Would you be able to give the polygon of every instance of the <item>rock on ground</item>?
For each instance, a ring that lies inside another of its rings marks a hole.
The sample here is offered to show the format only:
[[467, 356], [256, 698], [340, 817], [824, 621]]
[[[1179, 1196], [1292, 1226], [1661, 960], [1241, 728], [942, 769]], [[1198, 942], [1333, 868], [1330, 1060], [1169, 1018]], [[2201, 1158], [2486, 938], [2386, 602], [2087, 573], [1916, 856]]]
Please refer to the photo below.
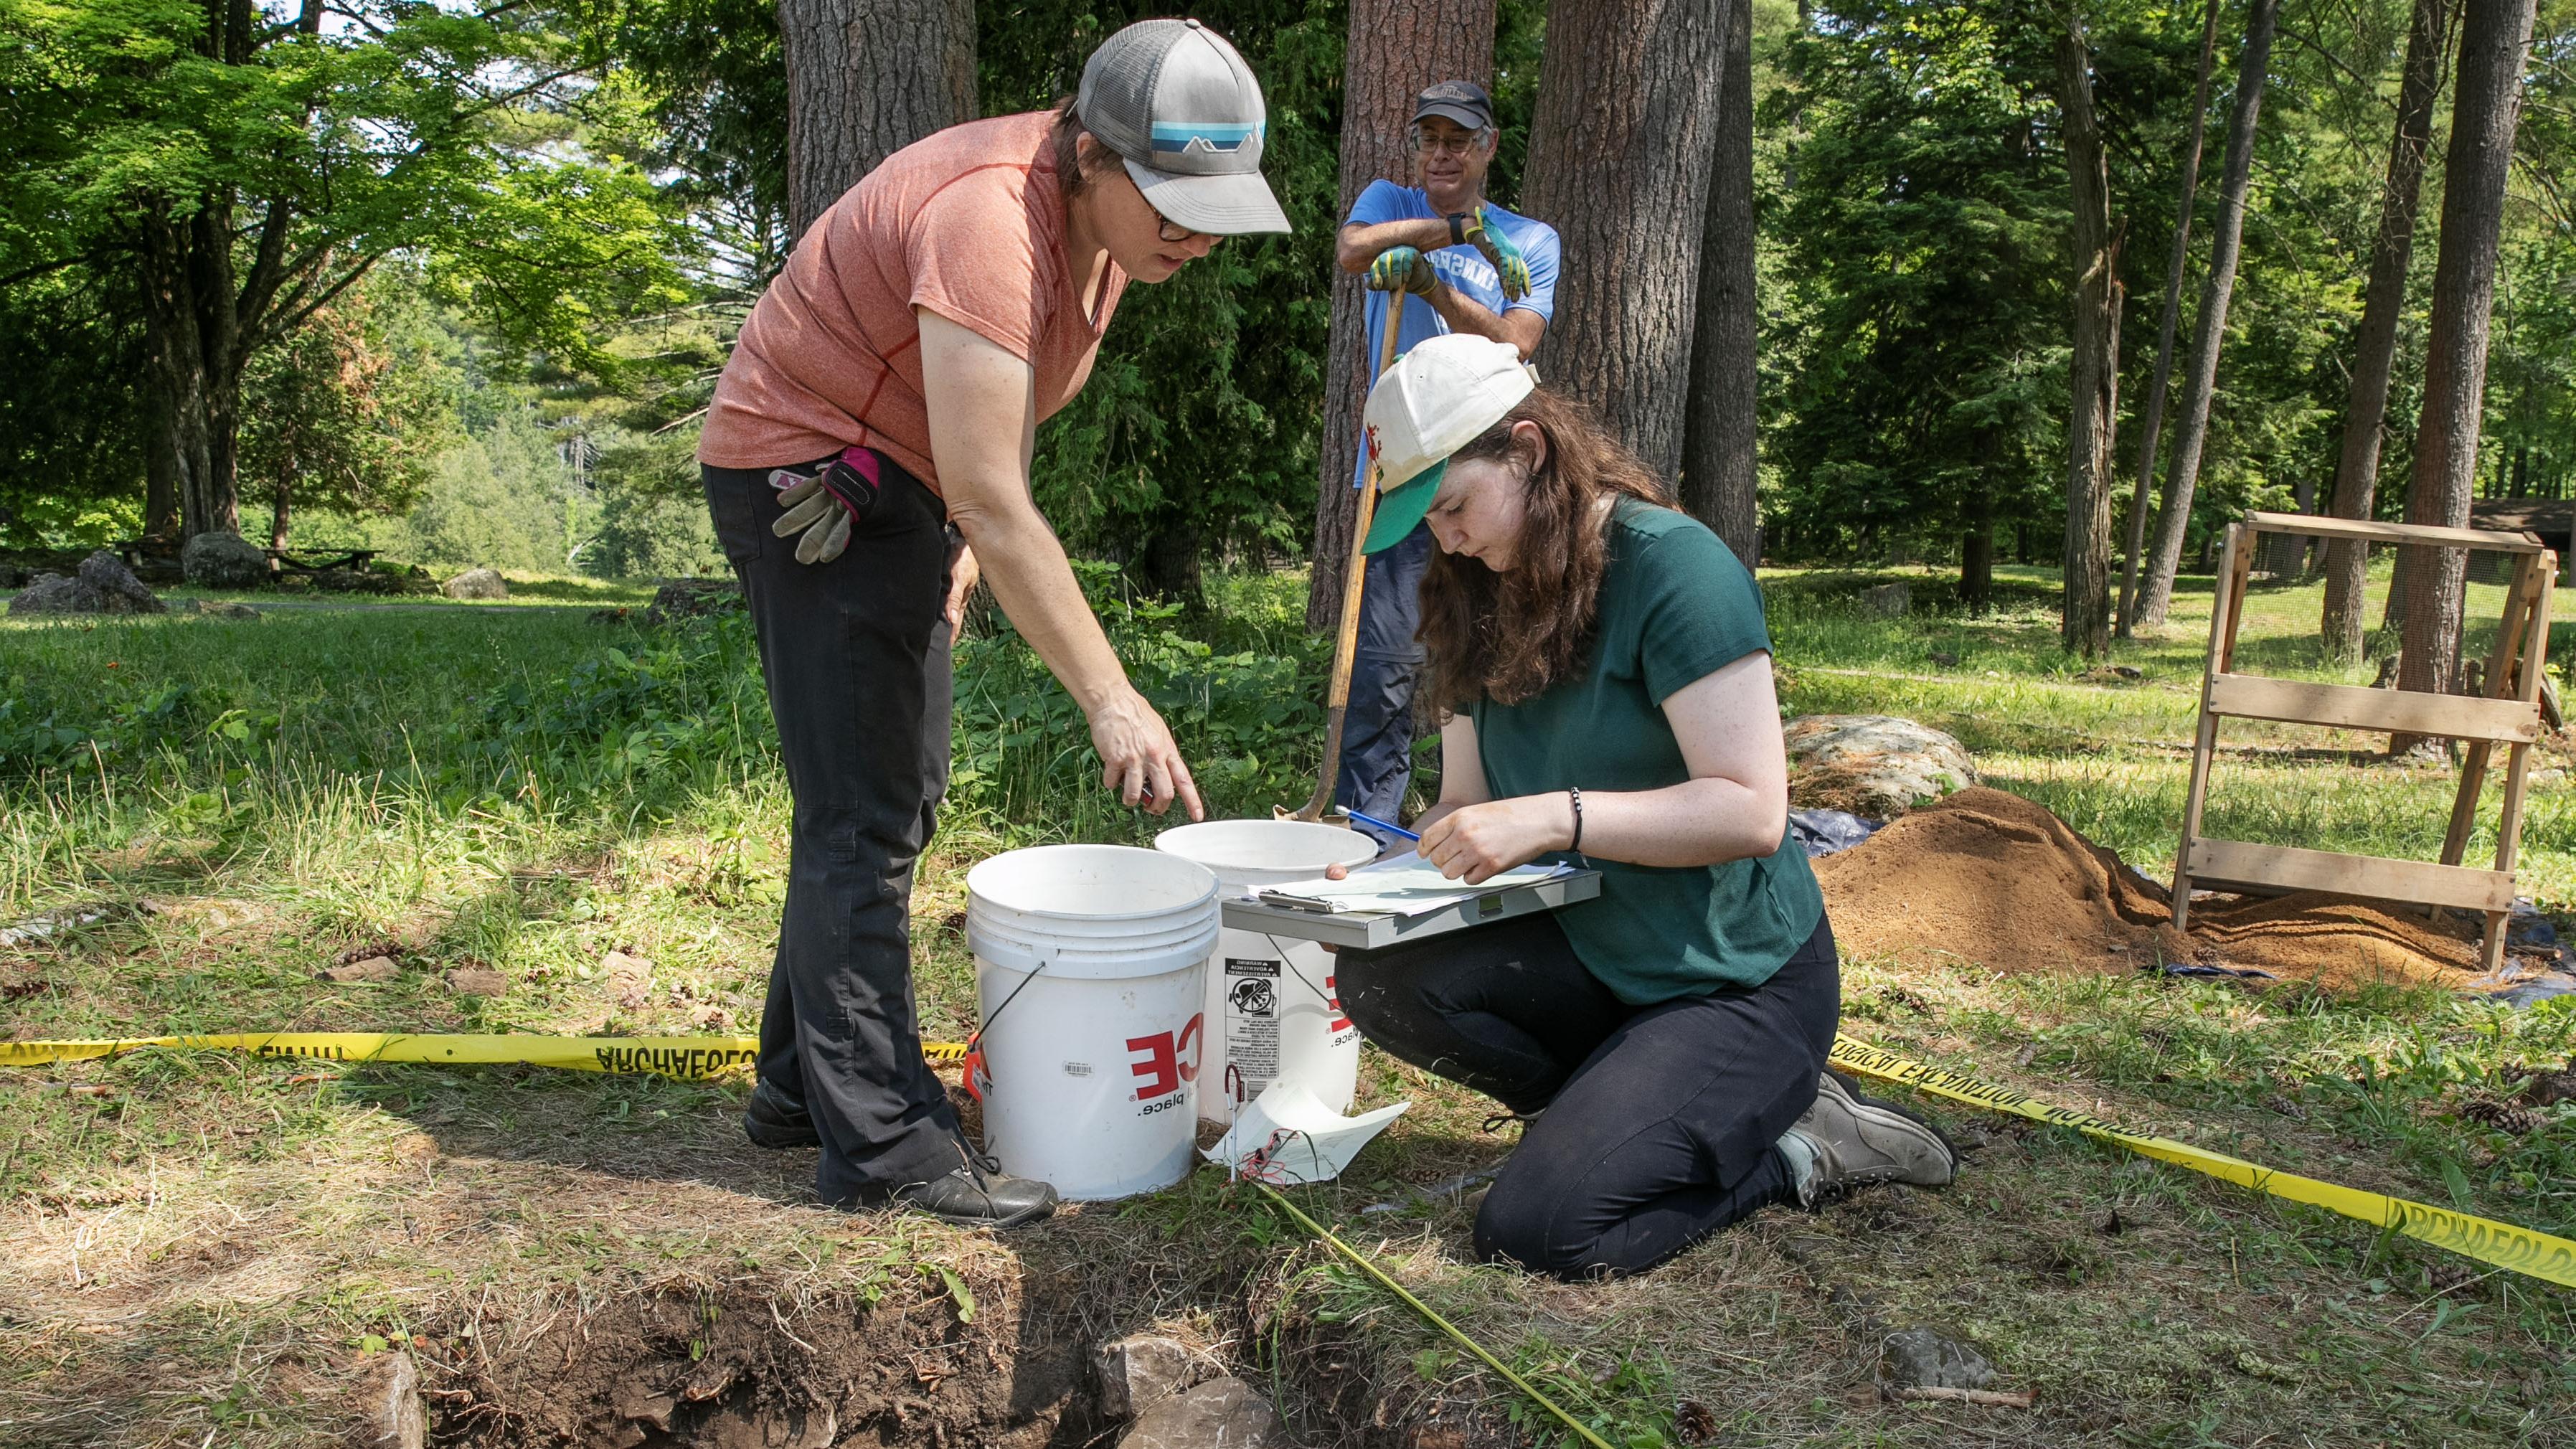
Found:
[[426, 1417], [416, 1366], [408, 1353], [387, 1353], [362, 1379], [359, 1391], [360, 1429], [350, 1440], [365, 1449], [421, 1449], [426, 1440]]
[[504, 599], [508, 597], [507, 583], [496, 570], [489, 568], [474, 568], [449, 579], [442, 587], [441, 592], [447, 597], [454, 599]]
[[446, 978], [448, 986], [459, 995], [496, 996], [505, 994], [510, 984], [504, 973], [486, 968], [465, 967], [451, 971]]
[[225, 589], [253, 589], [271, 582], [271, 569], [264, 550], [235, 533], [212, 530], [189, 538], [182, 551], [181, 562], [186, 581], [199, 587]]
[[1885, 819], [1979, 783], [1970, 755], [1954, 737], [1910, 720], [1875, 715], [1817, 715], [1794, 719], [1783, 732], [1793, 772], [1791, 786], [1793, 803], [1801, 807], [1845, 810], [1868, 818]]
[[397, 978], [401, 972], [398, 963], [390, 957], [380, 955], [325, 968], [318, 973], [322, 980], [338, 983], [390, 981]]
[[1138, 1334], [1099, 1345], [1095, 1351], [1095, 1368], [1100, 1385], [1100, 1403], [1103, 1414], [1112, 1419], [1129, 1419], [1189, 1387], [1194, 1373], [1190, 1351], [1178, 1341], [1161, 1335]]
[[82, 561], [73, 575], [43, 574], [11, 600], [10, 614], [80, 613], [137, 614], [167, 612], [167, 605], [144, 586], [115, 554], [101, 549]]
[[1950, 1332], [1930, 1326], [1918, 1326], [1891, 1333], [1883, 1345], [1880, 1369], [1882, 1378], [1893, 1387], [1981, 1389], [1991, 1384], [1995, 1376], [1992, 1366], [1974, 1346]]
[[1118, 1442], [1118, 1449], [1291, 1449], [1286, 1426], [1268, 1400], [1240, 1380], [1229, 1376], [1210, 1381], [1151, 1407]]

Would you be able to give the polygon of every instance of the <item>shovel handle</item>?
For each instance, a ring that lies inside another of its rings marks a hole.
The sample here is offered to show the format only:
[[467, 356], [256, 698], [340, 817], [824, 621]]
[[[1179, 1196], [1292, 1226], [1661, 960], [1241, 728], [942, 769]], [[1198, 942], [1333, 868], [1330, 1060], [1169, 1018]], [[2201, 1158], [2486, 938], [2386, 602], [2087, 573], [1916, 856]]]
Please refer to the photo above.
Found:
[[[1330, 807], [1343, 745], [1350, 686], [1365, 579], [1366, 557], [1364, 550], [1378, 494], [1378, 462], [1372, 456], [1364, 486], [1360, 491], [1344, 580], [1334, 659], [1328, 685], [1326, 742], [1315, 793], [1303, 808], [1280, 818], [1320, 822]], [[1383, 377], [1395, 360], [1406, 292], [1392, 292], [1385, 321], [1376, 376]]]

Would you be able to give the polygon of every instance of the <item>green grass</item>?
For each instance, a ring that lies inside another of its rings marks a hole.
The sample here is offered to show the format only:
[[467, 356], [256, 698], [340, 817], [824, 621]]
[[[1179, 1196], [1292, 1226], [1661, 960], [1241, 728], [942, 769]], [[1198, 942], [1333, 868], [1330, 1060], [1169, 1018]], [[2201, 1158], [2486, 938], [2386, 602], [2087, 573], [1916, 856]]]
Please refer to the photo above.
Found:
[[[998, 1241], [887, 1215], [835, 1216], [798, 1203], [803, 1163], [740, 1146], [737, 1084], [154, 1055], [0, 1076], [0, 1236], [17, 1271], [0, 1291], [0, 1441], [37, 1443], [324, 1443], [343, 1431], [345, 1389], [376, 1341], [417, 1335], [432, 1388], [463, 1392], [478, 1334], [543, 1342], [643, 1294], [775, 1305], [783, 1329], [884, 1299], [947, 1333], [961, 1292], [992, 1306], [1030, 1284], [1060, 1284], [1085, 1332], [1158, 1323], [1271, 1384], [1319, 1443], [1366, 1423], [1536, 1425], [1505, 1389], [1254, 1202], [1211, 1179]], [[187, 616], [0, 627], [0, 924], [71, 907], [100, 919], [0, 952], [0, 1017], [15, 1038], [271, 1028], [690, 1033], [753, 1029], [782, 889], [788, 803], [740, 623], [655, 632], [576, 609], [334, 601], [239, 622]], [[1636, 1283], [1561, 1286], [1473, 1264], [1460, 1206], [1358, 1209], [1501, 1156], [1479, 1100], [1372, 1052], [1363, 1097], [1417, 1105], [1341, 1182], [1300, 1200], [1622, 1443], [1952, 1444], [2551, 1443], [2576, 1377], [2576, 1296], [2054, 1132], [1935, 1105], [1974, 1153], [1954, 1190], [1869, 1192], [1816, 1216], [1771, 1211]], [[1848, 962], [1847, 1029], [1866, 1039], [2121, 1120], [2286, 1168], [2576, 1234], [2576, 1108], [2508, 1132], [2488, 1108], [2576, 1052], [2576, 1010], [2511, 1011], [2427, 993], [2322, 994], [2128, 978], [2037, 979]], [[2003, 612], [1868, 618], [1850, 600], [1867, 576], [1787, 573], [1766, 578], [1793, 710], [1908, 714], [1959, 734], [1991, 782], [2038, 799], [2153, 874], [2169, 870], [2210, 596], [2187, 579], [2169, 631], [2122, 650], [2143, 681], [2093, 679], [2059, 655], [2045, 577], [2006, 570]], [[1077, 718], [1008, 633], [985, 632], [960, 653], [957, 794], [915, 896], [924, 1030], [954, 1037], [971, 1025], [972, 967], [954, 930], [968, 864], [1009, 844], [1068, 838], [1143, 841], [1165, 822], [1105, 802]], [[1140, 680], [1170, 715], [1220, 814], [1302, 799], [1310, 783], [1323, 649], [1303, 634], [1301, 577], [1219, 578], [1211, 618], [1190, 622], [1097, 589]], [[2360, 762], [2353, 739], [2253, 726], [2229, 733], [2210, 828], [2242, 836], [2429, 857], [2450, 799], [2442, 769]], [[1869, 1383], [1879, 1334], [1930, 1319], [1972, 1335], [2038, 1412], [1882, 1404]], [[2523, 842], [2527, 888], [2556, 910], [2576, 900], [2576, 828], [2560, 786], [2538, 788]], [[2314, 589], [2262, 589], [2247, 632], [2284, 671], [2323, 668], [2298, 652]], [[403, 955], [397, 982], [333, 986], [314, 973], [343, 952], [389, 943]], [[648, 989], [622, 1000], [599, 966], [612, 947], [653, 961]], [[501, 970], [504, 994], [461, 997], [442, 978], [464, 965]], [[1026, 1304], [958, 1331], [1033, 1334], [1045, 1316]]]

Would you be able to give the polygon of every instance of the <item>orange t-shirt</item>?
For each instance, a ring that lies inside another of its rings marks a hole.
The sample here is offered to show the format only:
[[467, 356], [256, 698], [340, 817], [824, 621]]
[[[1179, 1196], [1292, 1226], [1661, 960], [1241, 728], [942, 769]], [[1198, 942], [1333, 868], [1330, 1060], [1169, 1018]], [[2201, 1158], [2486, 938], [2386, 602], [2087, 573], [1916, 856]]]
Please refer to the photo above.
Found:
[[767, 468], [806, 462], [857, 444], [878, 449], [938, 491], [926, 413], [916, 305], [957, 322], [1032, 364], [1037, 418], [1052, 416], [1082, 387], [1128, 277], [1113, 262], [1107, 267], [1094, 315], [1085, 317], [1066, 255], [1066, 207], [1052, 154], [1053, 111], [991, 118], [944, 129], [887, 158], [816, 220], [750, 314], [718, 383], [698, 448], [699, 461], [720, 468]]

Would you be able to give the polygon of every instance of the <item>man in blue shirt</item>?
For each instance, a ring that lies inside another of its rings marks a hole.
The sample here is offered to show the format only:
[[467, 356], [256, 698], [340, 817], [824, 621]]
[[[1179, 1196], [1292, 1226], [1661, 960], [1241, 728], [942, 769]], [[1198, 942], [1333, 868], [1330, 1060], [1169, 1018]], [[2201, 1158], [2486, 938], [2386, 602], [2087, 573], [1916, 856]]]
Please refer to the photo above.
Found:
[[[1411, 126], [1417, 186], [1376, 179], [1361, 193], [1339, 233], [1337, 260], [1342, 269], [1367, 276], [1366, 366], [1378, 364], [1390, 295], [1410, 290], [1398, 342], [1399, 353], [1434, 335], [1461, 331], [1511, 343], [1526, 360], [1536, 350], [1550, 318], [1561, 246], [1555, 229], [1484, 201], [1482, 188], [1499, 140], [1491, 100], [1483, 89], [1465, 81], [1446, 81], [1421, 92]], [[1413, 690], [1424, 656], [1417, 640], [1419, 584], [1433, 545], [1427, 524], [1369, 558], [1335, 798], [1340, 807], [1396, 821], [1410, 783]], [[1366, 486], [1367, 460], [1362, 449], [1353, 485]]]

